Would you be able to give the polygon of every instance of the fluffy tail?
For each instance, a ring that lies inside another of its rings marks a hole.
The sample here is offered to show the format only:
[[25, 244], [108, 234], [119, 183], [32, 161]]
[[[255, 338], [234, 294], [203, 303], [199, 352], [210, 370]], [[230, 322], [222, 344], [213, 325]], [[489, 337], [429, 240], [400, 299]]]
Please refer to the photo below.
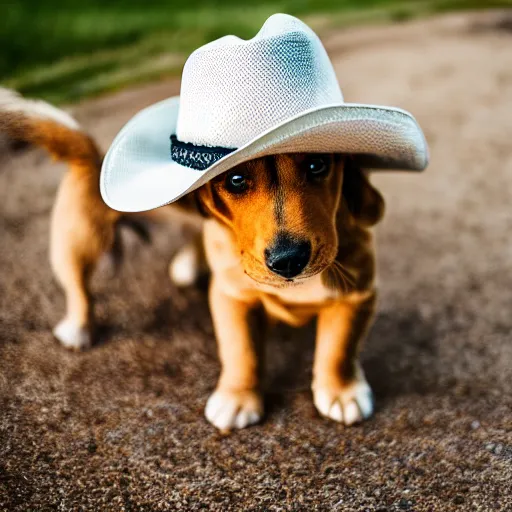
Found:
[[[67, 187], [67, 197], [77, 198], [72, 200], [73, 207], [82, 211], [81, 215], [86, 216], [91, 225], [101, 224], [100, 229], [112, 221], [115, 229], [113, 246], [111, 248], [116, 268], [121, 262], [123, 253], [119, 231], [122, 226], [128, 227], [146, 242], [150, 242], [150, 235], [146, 225], [135, 216], [122, 215], [110, 209], [103, 201], [100, 194], [99, 185], [100, 170], [103, 156], [93, 139], [85, 133], [76, 120], [69, 114], [43, 101], [27, 99], [14, 91], [0, 87], [0, 137], [16, 143], [24, 143], [45, 149], [56, 159], [69, 164], [70, 174], [65, 179]], [[69, 200], [60, 199], [64, 209], [69, 209]], [[55, 204], [59, 205], [59, 194]]]
[[41, 100], [26, 99], [14, 91], [0, 87], [0, 134], [13, 141], [27, 143], [46, 149], [55, 159], [67, 162], [71, 164], [86, 165], [91, 169], [95, 169], [99, 177], [102, 156], [94, 141], [82, 130], [76, 120], [67, 113]]

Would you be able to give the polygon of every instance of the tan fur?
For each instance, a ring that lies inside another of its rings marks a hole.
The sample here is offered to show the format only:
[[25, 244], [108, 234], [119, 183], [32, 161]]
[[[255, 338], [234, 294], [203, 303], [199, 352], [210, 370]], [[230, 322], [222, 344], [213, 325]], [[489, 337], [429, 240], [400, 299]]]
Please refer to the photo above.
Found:
[[[204, 226], [204, 241], [208, 260], [213, 274], [210, 304], [219, 346], [222, 370], [216, 393], [244, 395], [248, 392], [260, 394], [255, 346], [262, 340], [252, 340], [244, 320], [252, 309], [262, 305], [270, 316], [294, 326], [303, 325], [314, 317], [318, 317], [317, 351], [315, 356], [313, 388], [332, 395], [333, 402], [357, 381], [365, 381], [357, 361], [360, 343], [370, 324], [375, 304], [374, 275], [375, 269], [372, 237], [369, 227], [380, 219], [383, 213], [383, 201], [361, 171], [353, 166], [350, 159], [343, 173], [343, 160], [337, 158], [331, 175], [321, 187], [306, 187], [298, 174], [303, 155], [280, 155], [275, 157], [284, 199], [284, 223], [278, 229], [272, 211], [274, 200], [265, 185], [265, 158], [247, 165], [245, 170], [259, 182], [243, 197], [230, 197], [223, 188], [223, 177], [201, 188], [197, 194], [211, 216]], [[264, 263], [263, 250], [283, 225], [287, 230], [313, 241], [313, 253], [317, 253], [316, 259], [299, 279], [291, 285], [269, 272]], [[340, 277], [340, 266], [346, 277]]]
[[[65, 113], [43, 102], [33, 102], [1, 88], [0, 93], [8, 93], [9, 103], [0, 103], [0, 133], [13, 140], [25, 142], [46, 149], [55, 159], [69, 163], [69, 170], [61, 181], [52, 213], [50, 241], [50, 259], [53, 271], [66, 296], [66, 315], [54, 330], [56, 337], [67, 347], [73, 349], [85, 349], [92, 344], [94, 332], [94, 315], [89, 288], [90, 279], [101, 256], [113, 249], [116, 236], [116, 227], [119, 221], [132, 217], [144, 217], [161, 223], [169, 218], [162, 209], [141, 214], [125, 215], [111, 209], [102, 200], [99, 188], [99, 178], [103, 156], [92, 138], [80, 129], [75, 121]], [[173, 210], [183, 213], [182, 219], [188, 218], [192, 210], [197, 218], [196, 206], [189, 197], [177, 202]]]
[[[358, 358], [360, 344], [371, 322], [375, 304], [373, 239], [370, 229], [383, 215], [383, 200], [362, 171], [355, 167], [350, 157], [329, 156], [330, 171], [324, 179], [311, 183], [303, 176], [308, 154], [292, 154], [266, 157], [243, 164], [231, 172], [244, 172], [250, 186], [244, 194], [235, 196], [224, 186], [229, 172], [213, 180], [173, 205], [187, 212], [199, 212], [205, 217], [203, 239], [186, 247], [187, 257], [200, 269], [206, 257], [212, 273], [209, 298], [222, 368], [216, 391], [209, 400], [206, 412], [208, 419], [220, 428], [244, 427], [259, 420], [264, 411], [260, 386], [261, 368], [259, 352], [263, 340], [253, 336], [248, 317], [257, 309], [262, 307], [269, 317], [298, 327], [317, 317], [317, 345], [314, 363], [313, 393], [316, 406], [322, 414], [349, 424], [371, 415], [371, 397]], [[82, 131], [50, 119], [32, 118], [27, 113], [4, 112], [0, 119], [0, 131], [14, 138], [44, 147], [55, 157], [69, 162], [70, 170], [62, 180], [53, 211], [51, 237], [51, 262], [56, 276], [66, 293], [67, 310], [65, 319], [55, 332], [64, 344], [73, 348], [84, 348], [88, 343], [94, 325], [88, 283], [99, 257], [113, 246], [116, 226], [122, 215], [103, 204], [99, 190], [100, 154], [94, 142]], [[311, 242], [311, 261], [296, 279], [286, 280], [270, 271], [265, 264], [265, 252], [281, 230]], [[159, 218], [165, 209], [160, 209], [155, 215]]]
[[121, 215], [106, 206], [101, 199], [98, 188], [99, 171], [97, 166], [90, 162], [72, 163], [70, 172], [65, 175], [60, 185], [52, 215], [50, 258], [53, 270], [66, 294], [67, 306], [66, 318], [82, 328], [92, 330], [94, 326], [93, 313], [90, 306], [89, 287], [90, 278], [101, 255], [110, 250], [114, 242], [115, 224]]
[[107, 207], [101, 198], [99, 188], [99, 179], [102, 157], [94, 141], [82, 131], [60, 123], [56, 120], [29, 116], [31, 111], [11, 112], [1, 114], [0, 131], [7, 134], [10, 138], [43, 147], [56, 159], [68, 162], [70, 167], [60, 184], [52, 214], [50, 245], [50, 258], [53, 270], [66, 295], [66, 315], [60, 326], [66, 326], [64, 336], [58, 326], [56, 332], [61, 341], [70, 348], [81, 349], [90, 345], [92, 332], [94, 324], [89, 291], [89, 281], [98, 260], [103, 253], [111, 249], [114, 242], [115, 225], [120, 217], [119, 213]]

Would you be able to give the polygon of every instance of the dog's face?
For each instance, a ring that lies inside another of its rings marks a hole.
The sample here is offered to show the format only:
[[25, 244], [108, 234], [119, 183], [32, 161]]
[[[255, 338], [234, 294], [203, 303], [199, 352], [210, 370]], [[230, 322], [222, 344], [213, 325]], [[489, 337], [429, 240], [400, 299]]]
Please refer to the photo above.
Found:
[[[382, 199], [360, 171], [351, 164], [352, 160], [338, 155], [316, 154], [284, 154], [264, 157], [244, 163], [217, 177], [199, 190], [198, 195], [204, 210], [216, 218], [231, 229], [240, 252], [241, 260], [245, 273], [257, 282], [280, 287], [301, 281], [321, 272], [332, 264], [338, 252], [338, 225], [345, 209], [346, 222], [353, 222], [356, 217], [366, 224], [376, 223], [382, 212]], [[347, 194], [352, 196], [344, 200]]]

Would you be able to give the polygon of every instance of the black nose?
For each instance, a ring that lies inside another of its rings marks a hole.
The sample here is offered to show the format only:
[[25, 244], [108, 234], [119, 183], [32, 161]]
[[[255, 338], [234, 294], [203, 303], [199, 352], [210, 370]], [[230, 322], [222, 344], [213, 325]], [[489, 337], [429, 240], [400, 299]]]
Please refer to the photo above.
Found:
[[309, 241], [304, 241], [296, 239], [285, 233], [278, 235], [271, 247], [265, 250], [265, 258], [267, 267], [273, 272], [285, 278], [292, 278], [300, 274], [307, 265], [311, 255], [311, 245]]

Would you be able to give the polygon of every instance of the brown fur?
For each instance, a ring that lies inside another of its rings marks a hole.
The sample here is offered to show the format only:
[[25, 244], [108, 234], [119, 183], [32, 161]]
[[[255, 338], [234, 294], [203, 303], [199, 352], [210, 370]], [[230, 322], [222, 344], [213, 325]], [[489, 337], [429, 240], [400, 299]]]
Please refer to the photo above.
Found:
[[[227, 173], [213, 180], [175, 204], [178, 208], [201, 213], [204, 217], [204, 253], [211, 267], [210, 303], [222, 367], [216, 394], [236, 405], [237, 411], [249, 410], [261, 415], [263, 409], [260, 387], [259, 339], [253, 339], [248, 319], [252, 311], [262, 306], [270, 317], [298, 326], [318, 316], [317, 348], [315, 357], [313, 391], [327, 392], [334, 402], [338, 395], [365, 378], [357, 362], [360, 343], [370, 323], [375, 303], [374, 275], [375, 271], [373, 244], [370, 228], [383, 215], [383, 200], [351, 158], [332, 155], [328, 157], [330, 170], [325, 178], [311, 184], [305, 176], [303, 167], [309, 156], [301, 153], [265, 157], [246, 163], [231, 171], [245, 173], [249, 186], [245, 193], [235, 196], [224, 187]], [[71, 168], [60, 185], [52, 216], [51, 261], [55, 273], [67, 296], [67, 319], [90, 334], [94, 325], [88, 288], [89, 279], [101, 254], [111, 249], [115, 239], [115, 227], [122, 215], [103, 204], [99, 190], [100, 154], [93, 140], [83, 133], [50, 121], [34, 120], [9, 115], [2, 118], [0, 129], [16, 139], [44, 147], [55, 157], [69, 162]], [[264, 254], [279, 232], [284, 231], [311, 242], [311, 262], [296, 279], [286, 280], [270, 271], [265, 264]]]
[[[268, 157], [244, 164], [238, 170], [250, 176], [251, 182], [247, 192], [239, 196], [230, 195], [224, 186], [225, 176], [217, 178], [200, 189], [196, 194], [211, 218], [205, 225], [206, 250], [213, 273], [210, 304], [219, 346], [222, 369], [217, 391], [225, 394], [259, 392], [256, 350], [257, 340], [252, 340], [245, 320], [252, 309], [262, 304], [270, 316], [298, 327], [318, 315], [317, 348], [314, 365], [314, 387], [342, 390], [361, 377], [357, 360], [360, 343], [371, 321], [375, 303], [374, 277], [375, 269], [372, 236], [369, 228], [382, 218], [384, 206], [382, 198], [350, 158], [331, 157], [332, 168], [328, 177], [319, 184], [309, 184], [303, 179], [301, 164], [307, 155], [294, 154]], [[283, 229], [299, 237], [311, 240], [313, 260], [293, 284], [268, 271], [264, 261], [264, 249], [270, 245], [277, 232]], [[282, 211], [275, 215], [277, 201]], [[278, 187], [273, 181], [277, 172]]]
[[53, 270], [66, 295], [67, 311], [65, 316], [86, 331], [91, 331], [93, 327], [93, 315], [90, 304], [89, 281], [98, 260], [103, 253], [110, 250], [114, 242], [115, 224], [121, 215], [107, 207], [101, 198], [99, 188], [99, 175], [102, 157], [94, 141], [81, 131], [72, 129], [55, 121], [28, 117], [25, 113], [2, 114], [1, 130], [15, 140], [26, 142], [46, 149], [55, 159], [68, 162], [70, 166], [59, 187], [52, 214], [50, 249], [50, 258]]

